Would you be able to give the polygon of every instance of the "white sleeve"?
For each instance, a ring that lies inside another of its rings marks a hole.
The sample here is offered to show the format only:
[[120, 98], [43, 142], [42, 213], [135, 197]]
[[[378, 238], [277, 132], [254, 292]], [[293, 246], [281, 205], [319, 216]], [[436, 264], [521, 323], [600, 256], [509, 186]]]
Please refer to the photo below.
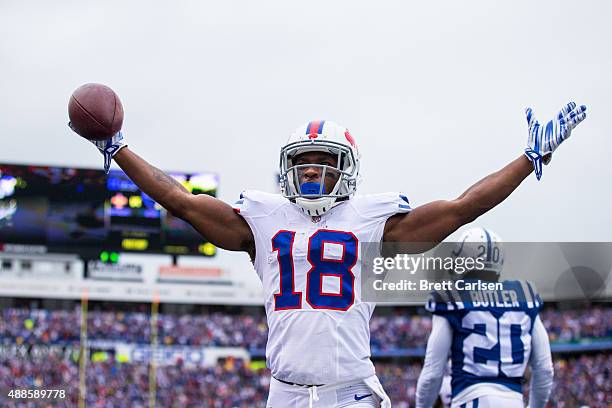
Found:
[[428, 340], [425, 359], [423, 367], [417, 383], [416, 404], [416, 408], [429, 408], [433, 406], [438, 396], [447, 363], [452, 341], [452, 329], [446, 318], [437, 315], [433, 315], [432, 322], [432, 331]]
[[544, 407], [549, 398], [553, 383], [553, 367], [550, 347], [548, 335], [544, 326], [539, 316], [537, 316], [534, 325], [532, 333], [532, 350], [530, 362], [532, 375], [531, 373], [529, 408], [537, 408]]

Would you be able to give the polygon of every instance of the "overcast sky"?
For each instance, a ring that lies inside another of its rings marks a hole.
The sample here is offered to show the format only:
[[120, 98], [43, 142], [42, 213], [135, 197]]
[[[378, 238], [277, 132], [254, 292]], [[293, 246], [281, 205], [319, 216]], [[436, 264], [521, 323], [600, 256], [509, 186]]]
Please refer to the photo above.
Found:
[[311, 119], [330, 119], [349, 127], [362, 152], [362, 192], [404, 191], [415, 206], [436, 199], [454, 198], [476, 181], [522, 154], [527, 135], [524, 108], [530, 104], [541, 121], [547, 120], [571, 99], [588, 106], [588, 116], [558, 152], [538, 183], [532, 175], [505, 203], [475, 222], [494, 229], [504, 240], [595, 241], [612, 239], [611, 140], [608, 130], [612, 110], [611, 3], [606, 1], [301, 1], [32, 1], [1, 0], [0, 5], [0, 161], [102, 167], [100, 153], [66, 128], [68, 99], [72, 91], [85, 82], [103, 82], [117, 91], [125, 108], [124, 132], [132, 149], [163, 170], [216, 171], [221, 176], [220, 198], [232, 202], [244, 188], [274, 191], [279, 149], [294, 128]]

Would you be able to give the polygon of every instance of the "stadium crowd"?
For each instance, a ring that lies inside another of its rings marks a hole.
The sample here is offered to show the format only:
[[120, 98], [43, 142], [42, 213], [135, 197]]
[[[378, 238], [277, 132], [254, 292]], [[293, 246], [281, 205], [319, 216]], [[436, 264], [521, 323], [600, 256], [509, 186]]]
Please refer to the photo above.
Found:
[[[17, 400], [8, 398], [5, 391], [0, 397], [0, 407], [72, 407], [77, 405], [79, 377], [78, 347], [80, 336], [81, 309], [61, 310], [9, 307], [0, 310], [0, 386], [1, 390], [46, 388], [67, 390], [67, 398], [62, 400]], [[264, 407], [270, 378], [269, 372], [260, 361], [251, 364], [230, 357], [211, 367], [191, 366], [184, 364], [158, 366], [156, 370], [156, 407]], [[264, 349], [268, 330], [262, 313], [249, 315], [224, 312], [181, 314], [161, 313], [158, 318], [159, 343], [163, 345], [222, 346], [241, 346], [250, 349]], [[552, 407], [606, 407], [612, 405], [612, 353], [574, 355], [554, 355], [555, 383], [551, 399]], [[148, 407], [150, 371], [148, 365], [124, 362], [110, 354], [103, 359], [88, 358], [85, 379], [87, 388], [86, 407]], [[612, 307], [604, 305], [562, 310], [549, 306], [541, 315], [552, 341], [561, 342], [612, 338]], [[431, 317], [417, 309], [392, 309], [383, 314], [373, 316], [371, 323], [373, 349], [385, 350], [424, 346], [431, 327]], [[88, 314], [88, 340], [118, 340], [122, 342], [149, 344], [151, 337], [150, 316], [144, 311], [133, 312], [92, 310]], [[405, 408], [413, 406], [416, 385], [422, 362], [418, 359], [376, 362], [377, 372], [396, 407]], [[61, 352], [36, 355], [36, 346], [55, 344]], [[23, 346], [21, 353], [15, 351], [17, 346]]]
[[[252, 367], [240, 360], [228, 359], [212, 367], [162, 366], [156, 368], [156, 406], [167, 408], [207, 407], [214, 408], [250, 408], [265, 407], [270, 377], [269, 370], [262, 368]], [[76, 360], [59, 356], [47, 356], [43, 358], [4, 357], [0, 357], [0, 386], [1, 390], [42, 388], [66, 390], [66, 398], [49, 400], [40, 399], [18, 400], [7, 397], [6, 392], [0, 395], [0, 407], [73, 407], [78, 405], [79, 366]], [[551, 397], [550, 406], [559, 408], [587, 406], [592, 408], [609, 407], [612, 402], [612, 354], [595, 354], [569, 358], [563, 357], [555, 358], [555, 382]], [[85, 379], [86, 387], [86, 406], [98, 408], [143, 408], [149, 406], [149, 366], [118, 362], [111, 359], [107, 361], [88, 362]], [[401, 363], [377, 363], [377, 373], [396, 408], [414, 407], [416, 386], [421, 366], [420, 360]]]
[[[250, 349], [264, 349], [267, 338], [267, 328], [264, 315], [239, 315], [220, 312], [186, 315], [162, 314], [158, 315], [158, 334], [160, 344], [198, 346], [238, 346]], [[25, 344], [77, 342], [80, 337], [80, 310], [57, 310], [18, 308], [4, 308], [0, 314], [0, 340]], [[546, 309], [540, 314], [552, 342], [569, 342], [587, 339], [599, 339], [612, 338], [612, 307], [600, 305], [585, 309], [558, 310], [553, 308]], [[408, 313], [403, 309], [397, 309], [388, 315], [375, 315], [371, 320], [371, 345], [374, 350], [389, 350], [424, 346], [431, 328], [431, 319], [429, 315], [420, 315], [415, 308]], [[144, 312], [89, 311], [88, 316], [87, 335], [90, 340], [118, 340], [130, 343], [149, 343], [151, 336], [150, 316]]]
[[561, 311], [551, 308], [545, 309], [539, 314], [548, 332], [550, 338], [552, 342], [572, 342], [590, 338], [612, 338], [612, 308], [609, 303], [604, 306], [597, 306], [586, 309], [570, 309]]
[[568, 358], [554, 358], [555, 375], [553, 388], [550, 401], [552, 406], [561, 408], [580, 407], [612, 407], [612, 354], [585, 355]]
[[[183, 408], [189, 407], [234, 408], [265, 407], [270, 376], [266, 369], [250, 369], [243, 361], [232, 359], [212, 367], [184, 367], [180, 365], [157, 367], [156, 372], [156, 406]], [[8, 397], [5, 391], [0, 397], [0, 407], [74, 407], [78, 405], [79, 393], [79, 362], [57, 356], [47, 356], [43, 358], [0, 358], [0, 387], [4, 390], [16, 389], [27, 390], [39, 388], [66, 390], [65, 398], [41, 399], [17, 399]], [[112, 408], [127, 407], [134, 408], [149, 407], [149, 365], [122, 363], [110, 360], [106, 361], [88, 362], [86, 370], [85, 383], [87, 388], [85, 403], [87, 407]]]

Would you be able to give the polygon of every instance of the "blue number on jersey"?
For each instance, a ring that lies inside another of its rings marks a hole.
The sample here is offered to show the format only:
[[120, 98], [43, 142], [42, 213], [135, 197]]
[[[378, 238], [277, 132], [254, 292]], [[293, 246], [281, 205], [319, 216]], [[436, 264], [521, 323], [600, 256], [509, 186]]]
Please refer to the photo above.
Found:
[[[319, 230], [310, 237], [308, 247], [308, 261], [311, 267], [307, 274], [306, 300], [311, 307], [319, 309], [346, 310], [354, 303], [354, 275], [351, 270], [358, 260], [358, 240], [352, 233], [340, 231]], [[275, 295], [275, 310], [297, 309], [301, 308], [301, 292], [296, 292], [294, 284], [293, 247], [294, 231], [283, 231], [278, 232], [272, 240], [273, 250], [278, 252], [278, 258], [280, 278], [280, 292]], [[338, 294], [323, 292], [323, 282], [324, 276], [338, 277], [340, 284], [340, 289]], [[338, 259], [325, 258], [325, 244], [334, 244], [342, 246], [342, 257]]]
[[[357, 239], [352, 233], [326, 230], [320, 230], [310, 237], [309, 243], [308, 260], [312, 267], [307, 274], [307, 302], [314, 308], [341, 310], [347, 310], [354, 302], [354, 275], [351, 270], [357, 261]], [[323, 293], [323, 276], [334, 276], [340, 279], [340, 290], [338, 294]], [[338, 260], [324, 258], [324, 247], [325, 243], [343, 245], [342, 258]]]
[[295, 232], [291, 231], [280, 230], [272, 239], [272, 249], [277, 252], [280, 274], [280, 292], [274, 295], [275, 301], [275, 310], [297, 309], [301, 308], [302, 292], [295, 292], [293, 259], [292, 254]]

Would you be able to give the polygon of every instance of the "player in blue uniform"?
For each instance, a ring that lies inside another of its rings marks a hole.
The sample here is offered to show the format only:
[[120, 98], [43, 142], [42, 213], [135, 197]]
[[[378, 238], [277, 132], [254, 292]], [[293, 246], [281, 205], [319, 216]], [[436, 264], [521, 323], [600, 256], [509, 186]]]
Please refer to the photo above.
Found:
[[[472, 408], [495, 407], [523, 407], [522, 385], [526, 367], [530, 362], [532, 374], [529, 407], [545, 407], [552, 385], [553, 369], [548, 336], [538, 314], [542, 306], [542, 301], [530, 281], [502, 281], [495, 290], [453, 290], [433, 292], [426, 308], [433, 313], [432, 332], [428, 341], [425, 363], [417, 385], [417, 407], [431, 407], [438, 395], [445, 366], [450, 353], [452, 365], [452, 407]], [[468, 272], [463, 279], [470, 281], [498, 282], [503, 262], [503, 250], [499, 239], [493, 232], [480, 228], [474, 228], [465, 233], [453, 255], [463, 257], [475, 257], [478, 245], [484, 251], [485, 265], [484, 270]]]

